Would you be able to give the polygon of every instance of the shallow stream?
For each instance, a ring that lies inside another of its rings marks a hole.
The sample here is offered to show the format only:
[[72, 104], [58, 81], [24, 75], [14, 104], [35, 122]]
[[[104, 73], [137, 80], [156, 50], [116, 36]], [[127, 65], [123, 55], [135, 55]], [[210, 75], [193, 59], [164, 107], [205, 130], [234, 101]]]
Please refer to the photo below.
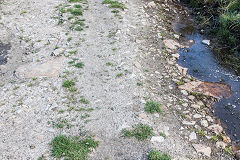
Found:
[[213, 82], [221, 82], [230, 85], [234, 94], [228, 98], [224, 98], [217, 102], [213, 105], [215, 113], [215, 116], [221, 120], [224, 126], [226, 126], [226, 131], [236, 143], [240, 143], [240, 76], [237, 76], [234, 71], [227, 68], [221, 65], [219, 61], [213, 53], [209, 46], [202, 43], [203, 40], [208, 40], [207, 36], [199, 33], [195, 26], [194, 21], [191, 16], [185, 15], [180, 14], [176, 23], [174, 26], [174, 30], [179, 34], [182, 35], [181, 41], [186, 42], [192, 40], [195, 42], [188, 48], [186, 53], [186, 49], [180, 49], [180, 58], [178, 62], [181, 66], [189, 69], [188, 73], [194, 77], [202, 81]]

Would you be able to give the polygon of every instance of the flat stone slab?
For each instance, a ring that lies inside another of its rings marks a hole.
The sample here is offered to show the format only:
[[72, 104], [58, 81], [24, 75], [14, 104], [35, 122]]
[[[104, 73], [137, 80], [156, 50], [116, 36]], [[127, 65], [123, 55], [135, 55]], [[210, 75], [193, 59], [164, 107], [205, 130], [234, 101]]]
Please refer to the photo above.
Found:
[[53, 59], [41, 64], [39, 63], [32, 63], [20, 66], [16, 71], [16, 76], [20, 78], [32, 78], [37, 77], [35, 78], [43, 77], [47, 77], [56, 78], [60, 75], [59, 74], [63, 68], [64, 57], [60, 57], [60, 58]]
[[184, 85], [180, 85], [179, 88], [179, 89], [186, 90], [190, 92], [202, 94], [208, 96], [214, 97], [219, 99], [224, 98], [230, 97], [233, 93], [231, 90], [231, 86], [227, 85], [228, 84], [218, 83], [207, 82], [197, 81], [192, 81], [194, 82], [185, 83]]

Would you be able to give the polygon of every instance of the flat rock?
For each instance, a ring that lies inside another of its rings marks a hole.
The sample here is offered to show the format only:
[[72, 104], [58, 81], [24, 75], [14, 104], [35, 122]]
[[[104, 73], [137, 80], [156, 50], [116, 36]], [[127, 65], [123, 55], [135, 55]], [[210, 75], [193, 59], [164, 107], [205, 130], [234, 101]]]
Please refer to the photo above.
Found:
[[200, 144], [193, 144], [194, 149], [198, 152], [196, 153], [203, 153], [205, 156], [210, 157], [211, 157], [211, 148], [207, 146]]
[[172, 50], [177, 50], [180, 46], [181, 45], [177, 42], [171, 39], [167, 39], [169, 40], [164, 40], [163, 42], [166, 47]]
[[181, 122], [185, 125], [195, 125], [196, 122], [195, 121], [191, 121], [191, 122], [183, 120], [185, 121]]
[[35, 78], [44, 77], [49, 77], [56, 78], [60, 75], [59, 74], [63, 68], [63, 65], [64, 57], [60, 57], [60, 58], [53, 59], [41, 64], [37, 63], [32, 63], [20, 66], [16, 71], [16, 73], [17, 77], [22, 78], [32, 78], [37, 77]]
[[160, 136], [155, 136], [151, 138], [151, 142], [156, 142], [160, 143], [164, 141], [164, 137]]
[[218, 99], [230, 97], [233, 93], [231, 90], [231, 86], [230, 86], [226, 84], [220, 83], [204, 82], [198, 81], [195, 81], [186, 83], [183, 85], [177, 86], [182, 90], [186, 90], [190, 92], [202, 94], [204, 95], [213, 97]]

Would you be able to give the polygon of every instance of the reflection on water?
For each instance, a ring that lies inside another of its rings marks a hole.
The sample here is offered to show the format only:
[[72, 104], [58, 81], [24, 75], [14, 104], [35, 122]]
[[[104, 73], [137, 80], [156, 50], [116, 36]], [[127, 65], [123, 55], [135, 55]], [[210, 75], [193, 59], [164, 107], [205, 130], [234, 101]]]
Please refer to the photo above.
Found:
[[178, 22], [174, 27], [175, 31], [184, 36], [185, 40], [189, 41], [190, 40], [194, 40], [195, 42], [188, 50], [190, 52], [184, 52], [184, 49], [180, 50], [181, 54], [180, 58], [178, 62], [180, 65], [189, 69], [188, 73], [193, 76], [203, 81], [216, 82], [222, 82], [230, 85], [234, 94], [229, 98], [223, 98], [218, 102], [214, 104], [215, 113], [216, 117], [220, 118], [227, 127], [227, 131], [232, 137], [235, 142], [239, 143], [240, 137], [240, 81], [240, 76], [237, 76], [234, 71], [229, 70], [223, 66], [221, 66], [218, 60], [207, 46], [202, 43], [202, 39], [203, 40], [207, 38], [196, 32], [193, 22], [189, 17], [179, 17]]

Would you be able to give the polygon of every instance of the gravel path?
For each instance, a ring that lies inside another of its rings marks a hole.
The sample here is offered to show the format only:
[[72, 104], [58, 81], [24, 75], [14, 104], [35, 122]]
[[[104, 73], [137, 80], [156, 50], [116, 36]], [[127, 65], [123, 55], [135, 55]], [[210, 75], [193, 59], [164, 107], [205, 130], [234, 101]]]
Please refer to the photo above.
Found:
[[[0, 159], [37, 159], [42, 156], [52, 160], [50, 143], [54, 137], [60, 134], [65, 134], [71, 136], [77, 136], [85, 133], [93, 135], [101, 144], [89, 155], [89, 159], [98, 160], [108, 159], [113, 160], [127, 160], [148, 159], [147, 155], [151, 150], [156, 149], [169, 154], [175, 159], [198, 159], [198, 155], [188, 140], [183, 135], [190, 133], [183, 130], [181, 123], [170, 107], [177, 103], [178, 99], [174, 90], [168, 88], [175, 85], [169, 79], [167, 59], [161, 58], [161, 48], [162, 42], [154, 43], [156, 37], [151, 29], [154, 23], [144, 9], [146, 5], [139, 0], [121, 1], [128, 7], [124, 11], [120, 9], [118, 13], [113, 13], [114, 9], [108, 7], [100, 1], [94, 0], [80, 2], [84, 9], [83, 15], [78, 15], [79, 20], [85, 25], [79, 23], [80, 27], [74, 26], [74, 19], [68, 18], [72, 16], [67, 9], [79, 3], [71, 3], [65, 0], [9, 0], [1, 3], [1, 40], [3, 44], [10, 44], [12, 48], [8, 49], [8, 62], [1, 66], [0, 99], [0, 125], [1, 129], [0, 136]], [[123, 137], [121, 133], [122, 129], [129, 128], [140, 123], [147, 124], [154, 129], [155, 137], [161, 139], [156, 140], [137, 141], [136, 139]], [[164, 111], [164, 115], [144, 113], [145, 102], [152, 99], [161, 103]], [[74, 83], [73, 87], [67, 88], [62, 85], [68, 80]], [[168, 137], [163, 140], [159, 134], [161, 131]]]

